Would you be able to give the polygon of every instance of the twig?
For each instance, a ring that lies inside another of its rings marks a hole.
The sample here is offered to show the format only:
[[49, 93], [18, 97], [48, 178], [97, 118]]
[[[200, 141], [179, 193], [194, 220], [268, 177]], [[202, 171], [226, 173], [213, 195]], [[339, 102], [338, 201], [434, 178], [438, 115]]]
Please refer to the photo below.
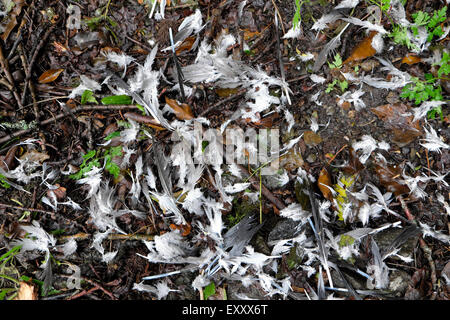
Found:
[[[430, 267], [430, 277], [431, 279], [433, 292], [431, 298], [430, 296], [430, 300], [435, 300], [437, 295], [437, 280], [436, 269], [435, 264], [432, 257], [432, 252], [422, 237], [419, 238], [419, 243], [421, 248], [424, 253], [425, 257], [427, 260]], [[412, 221], [417, 224], [417, 222], [415, 218], [411, 213], [407, 205], [403, 199], [401, 195], [398, 198], [404, 211], [406, 216], [407, 216], [408, 220]]]
[[55, 212], [39, 209], [28, 208], [24, 207], [17, 206], [1, 203], [0, 202], [0, 207], [8, 208], [11, 209], [15, 209], [25, 211], [36, 212], [43, 213], [51, 215], [55, 215]]
[[[135, 109], [139, 109], [137, 105], [81, 105], [71, 110], [72, 113], [88, 111], [110, 111], [114, 110]], [[31, 132], [35, 128], [29, 128], [31, 129], [20, 130], [8, 135], [1, 138], [0, 140], [0, 144], [4, 143], [10, 140], [21, 136]], [[67, 112], [65, 113], [61, 113], [51, 118], [38, 123], [39, 126], [44, 126], [51, 123], [51, 122], [55, 122], [65, 117], [70, 115], [71, 113]]]
[[[250, 176], [249, 180], [254, 188], [259, 191], [272, 203], [276, 206], [278, 210], [282, 210], [286, 207], [284, 203], [275, 196], [273, 194], [264, 184], [260, 183], [259, 179], [254, 176]], [[239, 164], [238, 163], [238, 167], [245, 173], [249, 174], [246, 168]]]
[[10, 84], [12, 86], [12, 90], [13, 95], [17, 102], [19, 107], [21, 108], [23, 107], [21, 102], [20, 97], [14, 85], [14, 80], [9, 70], [9, 67], [8, 62], [5, 58], [3, 52], [1, 44], [0, 46], [0, 65], [5, 74], [7, 80]]
[[[109, 234], [107, 238], [107, 239], [112, 240], [143, 240], [150, 241], [154, 240], [154, 235], [138, 234]], [[88, 239], [93, 236], [92, 235], [87, 233], [76, 233], [78, 234], [58, 237], [58, 240], [62, 241], [66, 241], [72, 239], [83, 240]]]
[[205, 110], [199, 114], [199, 117], [203, 117], [204, 116], [211, 111], [217, 108], [223, 104], [240, 97], [247, 92], [247, 89], [242, 89], [237, 92], [237, 93], [222, 100], [216, 103]]

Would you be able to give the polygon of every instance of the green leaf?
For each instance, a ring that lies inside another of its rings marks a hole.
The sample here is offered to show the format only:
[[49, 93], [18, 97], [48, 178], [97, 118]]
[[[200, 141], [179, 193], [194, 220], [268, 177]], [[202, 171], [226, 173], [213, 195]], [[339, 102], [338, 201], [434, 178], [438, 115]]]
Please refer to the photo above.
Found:
[[97, 104], [98, 103], [94, 96], [93, 97], [93, 92], [90, 90], [85, 90], [82, 95], [81, 98], [81, 104], [85, 104], [88, 103], [88, 102]]
[[128, 105], [132, 104], [132, 99], [130, 96], [126, 95], [117, 95], [113, 96], [110, 96], [102, 98], [101, 103], [104, 105]]
[[345, 91], [348, 87], [348, 83], [345, 79], [344, 81], [339, 81], [339, 85], [340, 87], [342, 92], [346, 92]]
[[119, 166], [115, 163], [111, 161], [108, 161], [105, 166], [105, 170], [106, 170], [116, 178], [119, 176], [120, 172], [120, 170]]
[[120, 134], [120, 131], [116, 131], [111, 133], [106, 137], [105, 136], [104, 140], [107, 141], [119, 136], [120, 136], [121, 132]]
[[210, 284], [205, 287], [203, 291], [205, 301], [206, 300], [208, 300], [208, 298], [216, 293], [216, 290], [214, 282], [211, 282]]

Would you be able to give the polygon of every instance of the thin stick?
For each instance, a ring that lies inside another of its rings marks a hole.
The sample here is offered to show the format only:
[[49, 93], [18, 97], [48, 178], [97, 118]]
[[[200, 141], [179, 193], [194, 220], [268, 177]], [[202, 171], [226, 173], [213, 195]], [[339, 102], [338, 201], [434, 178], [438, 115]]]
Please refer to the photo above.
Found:
[[[110, 111], [114, 110], [135, 109], [139, 109], [137, 105], [81, 105], [71, 110], [71, 113], [67, 112], [65, 113], [61, 113], [53, 117], [54, 118], [47, 119], [37, 124], [40, 126], [44, 126], [51, 123], [51, 122], [55, 122], [65, 117], [70, 115], [72, 113], [88, 111]], [[24, 135], [35, 129], [30, 127], [30, 129], [20, 130], [8, 135], [1, 138], [0, 140], [0, 144], [4, 143], [10, 140]]]
[[23, 107], [21, 102], [20, 97], [14, 85], [14, 80], [9, 70], [9, 67], [8, 62], [5, 58], [3, 52], [1, 44], [0, 46], [0, 64], [4, 72], [8, 82], [9, 82], [12, 87], [12, 91], [13, 95], [17, 102], [19, 107], [21, 108]]
[[28, 208], [24, 207], [17, 206], [1, 203], [0, 202], [0, 207], [8, 208], [11, 209], [15, 209], [25, 211], [36, 212], [43, 213], [51, 215], [54, 215], [55, 213], [55, 212], [39, 209]]
[[199, 114], [199, 117], [203, 117], [204, 116], [211, 111], [226, 103], [235, 99], [236, 98], [240, 97], [247, 92], [247, 89], [242, 89], [237, 92], [237, 93], [222, 100], [216, 103], [205, 110]]
[[[264, 184], [260, 183], [259, 179], [252, 175], [249, 179], [252, 185], [252, 187], [259, 191], [272, 203], [280, 210], [284, 209], [286, 207], [284, 203], [275, 196], [273, 194]], [[242, 165], [238, 164], [238, 167], [245, 173], [249, 174], [247, 170]]]
[[[431, 298], [430, 296], [430, 300], [435, 300], [437, 295], [437, 280], [436, 269], [435, 264], [432, 257], [432, 252], [422, 237], [419, 238], [419, 243], [422, 250], [423, 251], [426, 258], [430, 267], [430, 277], [431, 279], [433, 292]], [[415, 218], [411, 213], [407, 205], [403, 199], [400, 195], [398, 198], [401, 204], [406, 216], [407, 216], [408, 220], [415, 222], [417, 225], [417, 222]]]

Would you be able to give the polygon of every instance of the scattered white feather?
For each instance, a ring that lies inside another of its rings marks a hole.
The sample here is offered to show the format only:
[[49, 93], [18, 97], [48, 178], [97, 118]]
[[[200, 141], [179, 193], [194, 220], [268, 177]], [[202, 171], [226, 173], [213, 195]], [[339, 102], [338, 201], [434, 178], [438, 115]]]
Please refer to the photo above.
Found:
[[120, 67], [124, 69], [124, 71], [122, 77], [124, 77], [126, 73], [127, 67], [131, 62], [135, 61], [136, 60], [132, 57], [124, 53], [120, 53], [120, 54], [113, 51], [109, 51], [105, 53], [102, 54], [106, 57], [107, 60], [117, 64]]
[[76, 252], [77, 248], [77, 243], [75, 239], [74, 238], [70, 238], [68, 241], [61, 246], [61, 249], [63, 253], [64, 258], [66, 258]]
[[22, 229], [27, 233], [27, 237], [19, 240], [14, 240], [13, 242], [14, 246], [21, 245], [21, 252], [30, 251], [36, 250], [45, 254], [44, 263], [39, 267], [45, 269], [49, 261], [50, 255], [50, 249], [56, 245], [56, 239], [45, 231], [36, 220], [33, 220], [31, 225], [21, 226]]
[[436, 132], [431, 125], [429, 127], [430, 131], [428, 131], [426, 127], [424, 127], [425, 133], [425, 137], [422, 141], [426, 142], [424, 143], [420, 143], [420, 145], [424, 147], [430, 151], [435, 152], [441, 153], [441, 149], [446, 149], [450, 148], [450, 146], [442, 141], [438, 136]]
[[429, 111], [433, 109], [442, 105], [444, 105], [447, 103], [444, 101], [424, 101], [419, 107], [415, 108], [414, 109], [414, 118], [413, 120], [414, 122], [421, 119], [426, 116]]
[[326, 80], [327, 79], [321, 76], [319, 76], [315, 74], [311, 74], [310, 77], [311, 81], [313, 81], [315, 83], [321, 84], [325, 82]]
[[341, 20], [351, 23], [355, 25], [360, 26], [370, 31], [375, 31], [381, 34], [385, 34], [388, 32], [380, 25], [374, 24], [368, 21], [363, 21], [357, 18], [353, 17], [348, 17], [346, 18], [341, 18]]
[[101, 85], [97, 82], [96, 81], [91, 79], [84, 75], [80, 75], [80, 81], [81, 81], [80, 85], [72, 90], [68, 97], [72, 99], [76, 97], [77, 96], [81, 96], [85, 90], [89, 90], [93, 92], [101, 90]]
[[315, 30], [320, 31], [326, 28], [328, 23], [332, 23], [341, 18], [342, 16], [342, 14], [337, 11], [332, 11], [331, 13], [325, 14], [319, 19], [315, 22], [311, 28], [311, 30]]
[[357, 6], [360, 1], [361, 0], [343, 0], [341, 3], [334, 8], [335, 10], [339, 9], [343, 9], [354, 8]]
[[296, 203], [292, 203], [285, 208], [281, 210], [280, 211], [280, 216], [291, 219], [295, 221], [299, 221], [303, 224], [307, 222], [307, 220], [311, 215], [311, 213], [307, 211], [303, 210], [303, 209], [300, 204]]

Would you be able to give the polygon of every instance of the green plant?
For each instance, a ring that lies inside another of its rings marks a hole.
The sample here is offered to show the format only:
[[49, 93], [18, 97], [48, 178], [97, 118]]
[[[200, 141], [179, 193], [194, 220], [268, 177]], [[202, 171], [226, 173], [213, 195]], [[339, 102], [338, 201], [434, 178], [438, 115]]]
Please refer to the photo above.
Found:
[[407, 84], [402, 90], [400, 97], [409, 99], [410, 100], [414, 100], [415, 104], [419, 104], [425, 101], [434, 100], [442, 100], [443, 98], [441, 93], [443, 89], [438, 85], [436, 85], [436, 79], [430, 74], [426, 74], [426, 81], [423, 81], [416, 77], [411, 77], [412, 83]]
[[93, 92], [90, 90], [85, 90], [82, 95], [81, 98], [81, 104], [85, 104], [89, 102], [90, 103], [98, 103], [94, 96], [93, 97]]
[[342, 58], [338, 52], [334, 57], [334, 61], [332, 63], [328, 62], [329, 68], [332, 69], [339, 69], [341, 68], [343, 63]]
[[450, 72], [450, 66], [449, 62], [450, 54], [447, 52], [443, 52], [443, 55], [441, 61], [437, 64], [441, 66], [440, 67], [437, 72], [439, 78], [443, 76], [441, 75], [448, 75]]
[[[414, 21], [414, 23], [409, 27], [413, 34], [415, 36], [419, 35], [419, 27], [425, 28], [428, 35], [426, 41], [431, 42], [434, 37], [438, 37], [443, 36], [444, 32], [441, 24], [445, 22], [447, 18], [446, 15], [447, 9], [447, 5], [439, 10], [435, 10], [431, 16], [427, 13], [422, 11], [417, 11], [411, 15]], [[417, 50], [417, 46], [411, 43], [410, 38], [408, 34], [408, 27], [398, 25], [394, 25], [389, 37], [393, 38], [393, 41], [398, 44], [407, 46], [409, 49], [413, 49]]]
[[348, 87], [348, 82], [345, 80], [341, 81], [337, 79], [334, 79], [333, 82], [332, 82], [328, 84], [326, 89], [325, 90], [326, 93], [329, 93], [334, 90], [336, 85], [340, 85], [339, 86], [342, 92], [346, 92], [345, 91]]
[[0, 186], [1, 186], [6, 189], [10, 188], [10, 184], [7, 181], [4, 175], [0, 174]]
[[419, 35], [418, 34], [418, 28], [421, 26], [425, 27], [428, 33], [427, 41], [431, 42], [435, 36], [438, 37], [442, 36], [444, 33], [441, 24], [446, 21], [446, 17], [447, 5], [439, 10], [435, 10], [432, 16], [425, 12], [421, 11], [416, 12], [411, 15], [414, 20], [414, 25], [410, 27], [412, 31], [415, 36]]
[[204, 300], [208, 300], [209, 297], [214, 295], [216, 292], [216, 288], [214, 282], [212, 282], [206, 286], [203, 291], [204, 299]]
[[418, 49], [416, 48], [418, 47], [411, 43], [410, 39], [408, 35], [408, 31], [407, 27], [404, 27], [399, 25], [395, 25], [394, 24], [393, 29], [389, 35], [388, 36], [393, 39], [393, 41], [397, 44], [404, 45], [408, 47], [408, 49]]
[[368, 3], [371, 4], [378, 6], [385, 14], [390, 8], [391, 4], [391, 0], [368, 0]]
[[[82, 164], [80, 166], [80, 170], [76, 173], [69, 176], [71, 179], [78, 180], [84, 177], [86, 173], [90, 172], [94, 167], [101, 167], [100, 160], [104, 159], [105, 163], [105, 170], [112, 174], [116, 179], [120, 173], [120, 169], [118, 165], [111, 160], [116, 156], [122, 156], [122, 146], [117, 146], [105, 149], [102, 153], [102, 151], [91, 150], [86, 154], [82, 156], [83, 160]], [[108, 136], [104, 139], [112, 139], [112, 136], [117, 136], [114, 132]]]
[[[18, 279], [20, 275], [18, 271], [12, 264], [8, 264], [19, 252], [21, 248], [21, 244], [12, 248], [7, 252], [0, 257], [0, 300], [12, 300], [17, 296], [17, 292], [20, 284]], [[14, 286], [8, 287], [10, 282]]]

